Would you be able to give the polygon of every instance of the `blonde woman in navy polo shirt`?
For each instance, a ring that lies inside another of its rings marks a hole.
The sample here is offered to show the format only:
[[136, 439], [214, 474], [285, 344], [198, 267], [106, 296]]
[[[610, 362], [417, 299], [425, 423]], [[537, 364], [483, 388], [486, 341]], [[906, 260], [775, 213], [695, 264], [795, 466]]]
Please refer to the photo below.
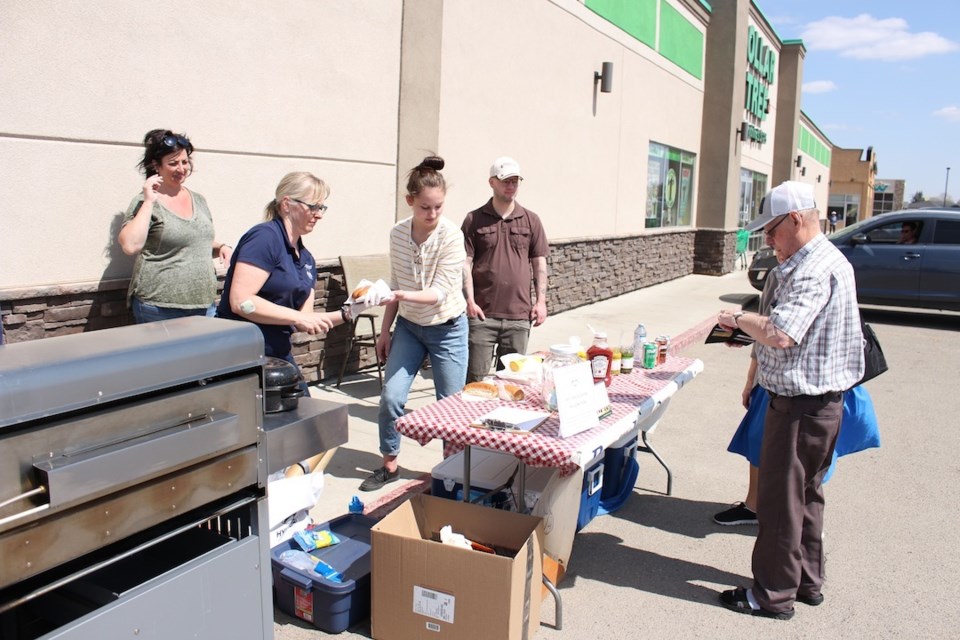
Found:
[[[302, 236], [312, 232], [327, 208], [324, 202], [331, 191], [324, 181], [308, 172], [295, 172], [285, 175], [277, 187], [274, 198], [265, 207], [265, 221], [248, 230], [240, 240], [233, 254], [217, 313], [218, 317], [255, 322], [264, 335], [265, 355], [284, 359], [294, 364], [290, 339], [294, 331], [305, 332], [312, 335], [324, 333], [349, 318], [349, 311], [314, 312], [316, 273], [315, 259], [302, 243]], [[363, 311], [354, 304], [355, 313]]]

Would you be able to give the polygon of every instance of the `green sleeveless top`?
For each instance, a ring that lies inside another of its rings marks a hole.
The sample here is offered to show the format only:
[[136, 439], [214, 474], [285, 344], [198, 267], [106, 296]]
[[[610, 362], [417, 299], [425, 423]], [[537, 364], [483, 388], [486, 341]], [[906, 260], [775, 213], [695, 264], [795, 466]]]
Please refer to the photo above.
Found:
[[[212, 304], [216, 297], [216, 275], [212, 260], [212, 244], [214, 237], [214, 228], [211, 214], [203, 196], [190, 190], [193, 206], [193, 217], [187, 221], [158, 203], [154, 203], [147, 237], [144, 246], [136, 260], [128, 292], [128, 304], [132, 295], [144, 302], [157, 306], [186, 309], [205, 308]], [[134, 197], [124, 216], [124, 225], [132, 219], [138, 204], [143, 201], [143, 193]]]

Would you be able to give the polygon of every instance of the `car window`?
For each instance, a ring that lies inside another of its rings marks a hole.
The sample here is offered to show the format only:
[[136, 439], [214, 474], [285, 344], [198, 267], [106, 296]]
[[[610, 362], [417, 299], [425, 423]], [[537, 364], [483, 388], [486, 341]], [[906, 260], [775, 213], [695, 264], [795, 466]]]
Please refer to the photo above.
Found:
[[960, 221], [944, 220], [937, 220], [934, 232], [933, 244], [960, 244]]
[[922, 230], [923, 222], [916, 220], [903, 220], [876, 227], [866, 232], [867, 241], [872, 244], [914, 244], [918, 242]]

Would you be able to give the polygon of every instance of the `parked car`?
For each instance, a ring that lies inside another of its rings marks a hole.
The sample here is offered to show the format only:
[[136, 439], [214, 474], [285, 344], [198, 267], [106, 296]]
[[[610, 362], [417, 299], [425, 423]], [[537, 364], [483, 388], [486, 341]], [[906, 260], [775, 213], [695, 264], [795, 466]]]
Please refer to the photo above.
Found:
[[[886, 213], [866, 219], [844, 228], [828, 237], [849, 260], [855, 271], [858, 301], [862, 304], [911, 307], [960, 311], [960, 212], [956, 209], [917, 209]], [[762, 290], [767, 274], [777, 263], [771, 248], [766, 246], [755, 253], [748, 271], [749, 280], [755, 289]]]

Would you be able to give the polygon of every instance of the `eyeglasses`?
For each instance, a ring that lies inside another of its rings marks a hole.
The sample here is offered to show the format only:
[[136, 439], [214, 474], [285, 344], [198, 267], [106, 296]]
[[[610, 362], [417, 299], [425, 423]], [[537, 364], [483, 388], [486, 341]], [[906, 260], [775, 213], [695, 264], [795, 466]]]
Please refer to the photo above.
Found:
[[167, 135], [162, 138], [162, 144], [167, 147], [174, 148], [178, 146], [183, 148], [192, 150], [193, 146], [187, 138], [174, 134], [172, 135]]
[[328, 208], [327, 206], [321, 203], [313, 204], [309, 204], [300, 200], [295, 198], [290, 199], [300, 204], [307, 208], [312, 214], [316, 214], [325, 212]]
[[776, 229], [783, 221], [789, 217], [789, 213], [788, 213], [781, 216], [779, 220], [768, 230], [764, 230], [765, 235], [768, 237], [772, 237]]

